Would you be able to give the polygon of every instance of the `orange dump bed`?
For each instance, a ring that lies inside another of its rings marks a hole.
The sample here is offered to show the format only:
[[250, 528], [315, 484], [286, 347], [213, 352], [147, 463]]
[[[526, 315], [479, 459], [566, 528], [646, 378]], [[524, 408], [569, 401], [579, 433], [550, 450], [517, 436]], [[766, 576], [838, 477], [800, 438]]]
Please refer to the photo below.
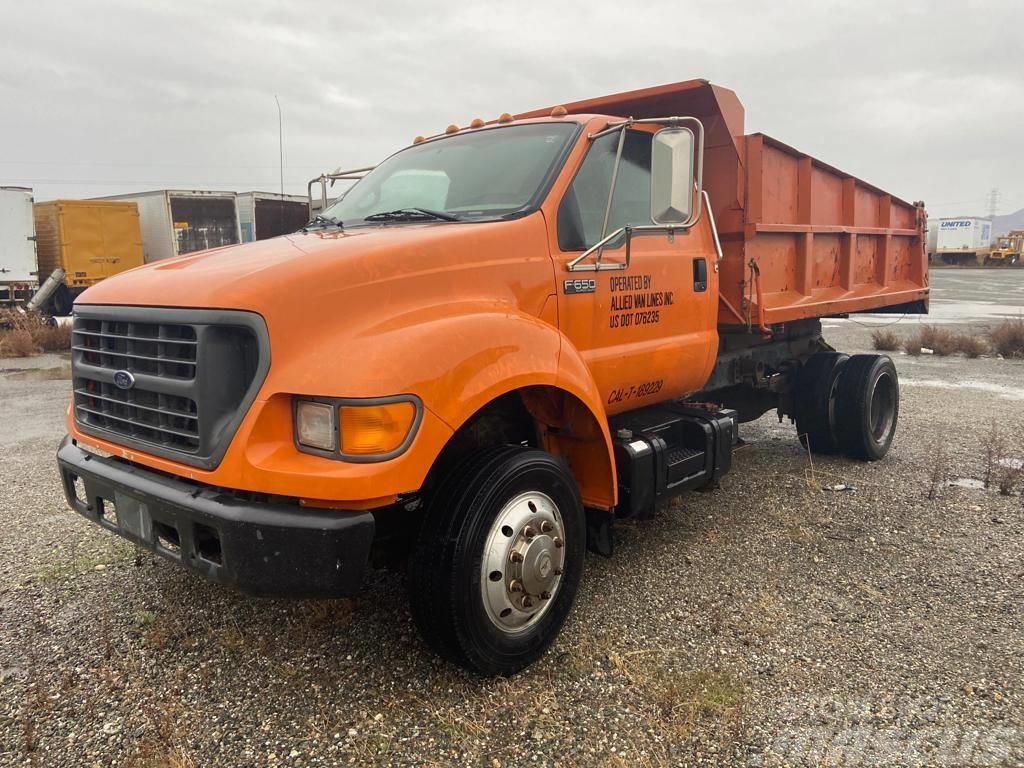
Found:
[[[744, 133], [744, 109], [733, 92], [699, 79], [563, 105], [570, 113], [642, 118], [691, 115], [701, 120], [706, 130], [704, 186], [710, 198], [724, 254], [720, 274], [720, 323], [766, 325], [805, 318], [874, 310], [926, 312], [928, 296], [925, 211], [922, 204], [909, 203], [765, 135]], [[551, 107], [517, 116], [534, 117], [549, 114]]]

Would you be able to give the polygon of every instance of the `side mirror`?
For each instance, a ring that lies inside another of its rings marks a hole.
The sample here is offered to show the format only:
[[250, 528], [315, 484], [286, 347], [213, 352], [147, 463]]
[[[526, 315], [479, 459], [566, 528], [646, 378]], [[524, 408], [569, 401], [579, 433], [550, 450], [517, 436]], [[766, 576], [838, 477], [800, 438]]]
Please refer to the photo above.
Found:
[[652, 140], [651, 171], [651, 220], [656, 225], [683, 225], [689, 222], [693, 213], [695, 174], [695, 137], [693, 131], [685, 127], [667, 127], [655, 133]]

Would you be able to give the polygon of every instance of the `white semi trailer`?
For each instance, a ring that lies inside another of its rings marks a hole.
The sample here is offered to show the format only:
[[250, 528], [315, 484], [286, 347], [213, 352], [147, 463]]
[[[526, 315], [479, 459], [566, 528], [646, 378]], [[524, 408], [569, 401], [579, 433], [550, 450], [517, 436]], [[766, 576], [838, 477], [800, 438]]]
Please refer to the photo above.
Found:
[[948, 264], [976, 264], [991, 248], [991, 220], [986, 218], [972, 217], [949, 217], [939, 219], [935, 252], [939, 259]]
[[38, 271], [33, 214], [33, 196], [31, 188], [8, 186], [0, 186], [0, 306], [27, 301], [38, 286]]
[[242, 242], [235, 192], [190, 190], [161, 190], [155, 191], [105, 197], [98, 199], [131, 201], [138, 205], [144, 260], [149, 263], [174, 256]]

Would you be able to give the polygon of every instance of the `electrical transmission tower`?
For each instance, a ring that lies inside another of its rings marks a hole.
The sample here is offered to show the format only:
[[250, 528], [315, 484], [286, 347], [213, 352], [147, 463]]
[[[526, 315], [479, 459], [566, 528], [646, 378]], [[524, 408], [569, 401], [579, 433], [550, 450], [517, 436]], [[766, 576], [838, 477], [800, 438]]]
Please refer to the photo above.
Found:
[[998, 213], [1000, 197], [1000, 192], [997, 188], [993, 188], [989, 193], [987, 197], [987, 204], [989, 217], [994, 218]]

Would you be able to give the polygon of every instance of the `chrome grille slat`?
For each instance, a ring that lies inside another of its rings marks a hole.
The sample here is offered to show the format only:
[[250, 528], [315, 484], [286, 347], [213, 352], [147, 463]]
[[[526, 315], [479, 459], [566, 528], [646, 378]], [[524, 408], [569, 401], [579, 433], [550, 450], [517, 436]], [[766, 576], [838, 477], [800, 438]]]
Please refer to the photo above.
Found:
[[121, 422], [126, 423], [141, 429], [155, 431], [189, 439], [198, 439], [194, 433], [179, 431], [174, 429], [136, 420], [126, 417], [117, 416], [108, 412], [96, 410], [82, 405], [76, 405], [76, 409], [92, 415]]
[[92, 393], [82, 389], [75, 389], [74, 393], [81, 396], [101, 400], [120, 405], [127, 405], [139, 409], [159, 413], [165, 413], [175, 417], [193, 420], [198, 420], [198, 415], [173, 410], [156, 408], [129, 401]]
[[111, 334], [99, 332], [81, 330], [75, 329], [73, 333], [84, 336], [106, 338], [111, 338], [145, 342], [156, 341], [163, 343], [171, 343], [194, 346], [199, 343], [195, 340], [153, 337], [130, 336]]
[[100, 350], [95, 348], [72, 345], [72, 350], [90, 353], [96, 353], [126, 358], [143, 360], [155, 362], [171, 362], [184, 365], [195, 366], [196, 362], [183, 359], [178, 359], [162, 357], [154, 357], [133, 353], [123, 353], [110, 350]]

